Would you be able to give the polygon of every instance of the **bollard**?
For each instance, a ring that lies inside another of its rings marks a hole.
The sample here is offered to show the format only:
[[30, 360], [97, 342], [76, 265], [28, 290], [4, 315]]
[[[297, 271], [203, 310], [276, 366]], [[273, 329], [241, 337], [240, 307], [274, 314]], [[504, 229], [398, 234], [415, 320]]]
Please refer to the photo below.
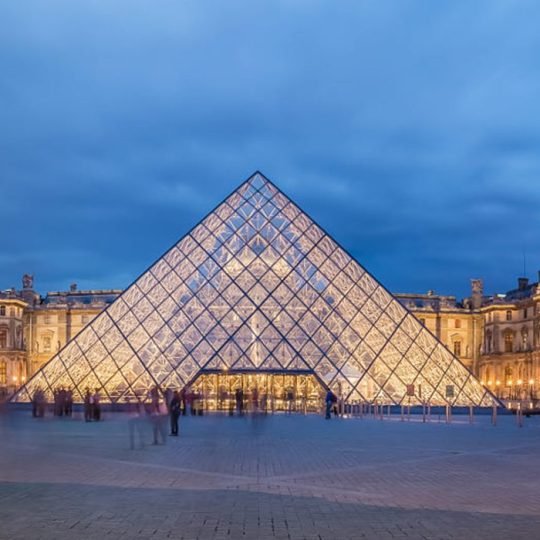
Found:
[[422, 402], [422, 422], [425, 423], [426, 421], [426, 406], [425, 402]]
[[492, 425], [495, 426], [497, 425], [497, 407], [495, 403], [494, 402], [492, 409]]
[[474, 418], [473, 406], [471, 404], [469, 407], [469, 423], [472, 424], [473, 424]]
[[381, 404], [380, 407], [380, 415], [379, 417], [381, 421], [384, 419], [384, 404]]
[[450, 408], [448, 404], [446, 404], [445, 411], [446, 423], [450, 423]]
[[410, 401], [407, 407], [407, 421], [410, 422], [411, 410], [411, 408]]
[[431, 405], [429, 401], [427, 404], [427, 414], [428, 422], [432, 421], [431, 420]]
[[401, 420], [403, 423], [404, 419], [404, 407], [405, 406], [401, 405]]

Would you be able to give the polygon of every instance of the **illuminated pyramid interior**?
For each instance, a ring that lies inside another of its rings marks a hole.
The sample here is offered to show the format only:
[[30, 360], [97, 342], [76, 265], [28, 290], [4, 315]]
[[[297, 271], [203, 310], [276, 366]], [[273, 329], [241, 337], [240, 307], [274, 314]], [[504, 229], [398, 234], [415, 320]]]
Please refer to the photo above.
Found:
[[[329, 387], [349, 402], [377, 400], [389, 404], [428, 401], [434, 404], [492, 405], [495, 399], [463, 365], [429, 331], [306, 214], [260, 173], [254, 174], [145, 272], [112, 304], [77, 335], [15, 394], [12, 401], [29, 401], [39, 387], [51, 398], [55, 387], [72, 387], [75, 401], [81, 401], [86, 388], [100, 390], [103, 401], [122, 402], [144, 399], [151, 387], [180, 389], [208, 374], [220, 374], [224, 377], [297, 374], [312, 377], [322, 394]], [[407, 385], [414, 385], [414, 396], [407, 396]], [[229, 390], [234, 390], [234, 379], [229, 379]]]

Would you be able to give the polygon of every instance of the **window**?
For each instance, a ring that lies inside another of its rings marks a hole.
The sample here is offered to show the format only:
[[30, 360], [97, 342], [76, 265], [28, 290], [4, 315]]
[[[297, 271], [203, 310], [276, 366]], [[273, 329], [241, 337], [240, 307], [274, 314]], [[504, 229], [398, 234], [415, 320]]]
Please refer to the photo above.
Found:
[[460, 341], [456, 341], [455, 343], [454, 341], [454, 355], [458, 357], [462, 356], [461, 355], [461, 343]]
[[522, 335], [522, 344], [523, 350], [527, 350], [528, 348], [528, 331], [527, 329], [523, 329], [521, 333]]
[[489, 353], [491, 352], [492, 348], [492, 332], [490, 331], [489, 330], [486, 334], [486, 352]]
[[512, 312], [511, 310], [507, 310], [506, 313], [506, 319], [507, 321], [511, 321], [512, 319]]
[[526, 319], [527, 319], [528, 315], [528, 308], [524, 308], [523, 313], [523, 318]]
[[0, 362], [0, 385], [6, 385], [7, 383], [7, 367], [6, 362], [1, 361], [3, 362]]
[[6, 314], [6, 308], [3, 304], [1, 307], [0, 305], [0, 316], [5, 316]]
[[7, 330], [0, 330], [0, 349], [3, 348], [7, 348]]
[[461, 321], [460, 319], [456, 319], [454, 322], [455, 328], [461, 328]]
[[15, 310], [12, 306], [10, 309], [10, 317], [14, 317], [15, 315]]
[[425, 318], [421, 318], [419, 319], [421, 324], [425, 326], [426, 321]]
[[507, 352], [513, 352], [513, 336], [512, 332], [506, 332], [504, 336], [504, 351]]
[[51, 350], [51, 337], [49, 336], [44, 336], [43, 339], [43, 351], [46, 352], [50, 352]]

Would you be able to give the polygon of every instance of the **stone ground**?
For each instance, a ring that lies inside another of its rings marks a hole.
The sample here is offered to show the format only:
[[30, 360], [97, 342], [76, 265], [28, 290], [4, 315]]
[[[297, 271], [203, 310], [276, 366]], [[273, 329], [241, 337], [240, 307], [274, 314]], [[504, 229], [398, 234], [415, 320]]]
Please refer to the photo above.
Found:
[[324, 419], [317, 416], [278, 415], [258, 418], [215, 416], [181, 418], [181, 437], [168, 437], [165, 445], [151, 446], [150, 426], [141, 422], [144, 447], [130, 450], [128, 415], [107, 413], [103, 422], [85, 424], [77, 414], [74, 419], [31, 419], [27, 411], [11, 411], [0, 416], [0, 539], [106, 539], [289, 539], [330, 540], [353, 539], [463, 540], [540, 539], [540, 416], [525, 420], [524, 428], [518, 428], [513, 417], [500, 417], [497, 427], [490, 426], [489, 417], [477, 417], [472, 426], [462, 417], [454, 417], [454, 423], [365, 419]]

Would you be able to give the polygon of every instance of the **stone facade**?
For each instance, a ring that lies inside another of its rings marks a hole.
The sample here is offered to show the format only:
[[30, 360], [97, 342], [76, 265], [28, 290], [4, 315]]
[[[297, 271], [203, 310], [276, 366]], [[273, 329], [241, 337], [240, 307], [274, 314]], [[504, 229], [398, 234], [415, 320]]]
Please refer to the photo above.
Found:
[[[525, 278], [519, 278], [517, 288], [504, 294], [484, 296], [481, 280], [472, 280], [471, 296], [461, 301], [454, 296], [439, 295], [431, 290], [424, 294], [394, 293], [395, 297], [408, 309], [476, 375], [499, 397], [507, 399], [536, 399], [540, 375], [540, 282], [529, 284]], [[68, 291], [49, 292], [43, 297], [33, 290], [33, 277], [26, 275], [23, 279], [23, 289], [0, 292], [0, 396], [4, 396], [23, 383], [98, 314], [121, 294], [122, 290], [78, 290], [74, 283]]]
[[540, 378], [540, 282], [529, 284], [527, 279], [519, 278], [517, 288], [502, 295], [496, 295], [486, 300], [481, 309], [484, 329], [481, 354], [478, 372], [480, 379], [500, 397], [508, 399], [525, 399], [536, 400]]
[[26, 303], [12, 290], [0, 293], [0, 398], [2, 398], [26, 381], [28, 376], [27, 359], [24, 336], [24, 318]]
[[76, 285], [72, 284], [69, 291], [51, 292], [42, 297], [33, 288], [33, 276], [25, 275], [23, 279], [23, 287], [21, 291], [11, 290], [0, 293], [0, 398], [10, 394], [33, 374], [73, 337], [120, 294], [122, 290], [78, 290]]

